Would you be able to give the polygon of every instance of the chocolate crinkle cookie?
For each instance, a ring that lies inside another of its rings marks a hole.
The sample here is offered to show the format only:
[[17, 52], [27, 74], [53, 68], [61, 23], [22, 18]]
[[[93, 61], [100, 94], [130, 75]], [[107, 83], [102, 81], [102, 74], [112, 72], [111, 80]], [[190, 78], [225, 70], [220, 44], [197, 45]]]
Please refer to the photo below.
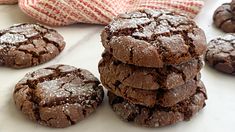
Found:
[[151, 67], [160, 68], [165, 66], [163, 65], [178, 64], [189, 61], [193, 58], [200, 56], [205, 52], [206, 48], [206, 39], [203, 30], [199, 28], [193, 20], [188, 17], [184, 15], [166, 11], [156, 10], [150, 10], [146, 9], [146, 10], [135, 11], [130, 13], [120, 15], [116, 18], [108, 25], [105, 28], [101, 35], [102, 43], [106, 50], [115, 58], [120, 61], [124, 63], [133, 64], [137, 66]]
[[222, 37], [219, 37], [210, 41], [208, 45], [208, 48], [205, 57], [206, 62], [211, 66], [218, 70], [226, 73], [235, 75], [235, 34], [228, 34]]
[[33, 66], [41, 64], [47, 62], [52, 59], [56, 57], [64, 48], [65, 47], [65, 43], [63, 37], [56, 31], [43, 26], [38, 24], [17, 24], [19, 25], [14, 25], [6, 29], [4, 29], [0, 30], [0, 65], [9, 67], [18, 68], [24, 68]]
[[119, 81], [124, 85], [141, 89], [148, 90], [155, 90], [160, 88], [163, 89], [172, 89], [176, 87], [180, 86], [184, 84], [195, 77], [203, 67], [203, 62], [202, 58], [196, 58], [191, 60], [191, 61], [177, 65], [169, 65], [162, 68], [152, 68], [140, 67], [123, 63], [114, 58], [112, 55], [105, 51], [102, 55], [102, 59], [99, 63], [99, 66], [98, 64], [100, 74], [106, 82], [112, 82]]
[[231, 3], [224, 3], [215, 10], [213, 17], [214, 24], [223, 31], [229, 33], [235, 32], [235, 16], [232, 12], [231, 7]]
[[135, 104], [138, 104], [143, 106], [152, 107], [156, 105], [159, 105], [165, 107], [172, 106], [183, 100], [184, 100], [194, 94], [195, 94], [196, 90], [197, 90], [197, 86], [201, 85], [204, 87], [203, 83], [199, 80], [201, 78], [196, 78], [192, 80], [190, 80], [183, 85], [177, 87], [173, 89], [167, 90], [160, 89], [156, 90], [144, 90], [136, 88], [126, 86], [117, 81], [118, 82], [111, 83], [113, 82], [105, 82], [101, 75], [101, 80], [104, 87], [108, 89], [108, 90], [118, 96], [120, 96], [129, 101]]
[[30, 119], [44, 125], [51, 127], [55, 127], [60, 128], [67, 127], [74, 124], [90, 115], [102, 102], [104, 94], [103, 89], [98, 79], [88, 71], [83, 69], [78, 69], [72, 66], [64, 65], [56, 65], [49, 67], [45, 68], [26, 74], [24, 78], [17, 83], [13, 95], [14, 101], [18, 109], [19, 109]]
[[207, 98], [206, 91], [204, 87], [203, 86], [198, 89], [196, 93], [190, 97], [170, 107], [163, 107], [156, 105], [157, 106], [151, 108], [140, 105], [137, 105], [130, 102], [121, 97], [117, 96], [114, 94], [110, 92], [108, 92], [109, 100], [109, 102], [114, 112], [122, 119], [129, 122], [133, 122], [141, 126], [148, 127], [160, 127], [174, 124], [181, 121], [185, 121], [189, 120], [199, 111], [205, 106], [205, 101]]

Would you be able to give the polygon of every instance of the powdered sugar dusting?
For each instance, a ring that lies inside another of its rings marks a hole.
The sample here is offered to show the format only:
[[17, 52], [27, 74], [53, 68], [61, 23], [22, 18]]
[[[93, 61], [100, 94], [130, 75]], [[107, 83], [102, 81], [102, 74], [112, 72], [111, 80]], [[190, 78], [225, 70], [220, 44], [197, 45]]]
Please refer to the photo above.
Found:
[[40, 69], [32, 73], [30, 73], [28, 74], [32, 77], [25, 77], [28, 78], [30, 80], [32, 80], [47, 76], [52, 74], [55, 72], [53, 70], [45, 69]]
[[[100, 100], [103, 98], [98, 94], [103, 94], [95, 90], [98, 86], [97, 81], [98, 81], [89, 71], [75, 68], [75, 67], [63, 65], [55, 65], [51, 67], [46, 69], [40, 69], [34, 72], [27, 74], [23, 80], [22, 78], [21, 84], [25, 85], [29, 85], [30, 87], [34, 89], [34, 93], [37, 98], [41, 98], [39, 104], [42, 105], [55, 105], [69, 103], [78, 103], [83, 106], [89, 107], [93, 107], [92, 106], [91, 104], [95, 103], [95, 100]], [[59, 71], [55, 69], [58, 69], [64, 72], [58, 73], [54, 73]], [[102, 89], [102, 87], [101, 87], [97, 90]], [[35, 82], [39, 82], [37, 83], [35, 85]], [[30, 80], [30, 82], [27, 81]], [[66, 73], [68, 74], [63, 74]]]
[[60, 69], [61, 72], [69, 72], [74, 71], [78, 68], [72, 66], [64, 65], [63, 66], [59, 66], [58, 69]]
[[111, 32], [115, 32], [121, 29], [129, 28], [128, 29], [134, 28], [138, 28], [138, 25], [145, 24], [145, 23], [149, 23], [150, 21], [150, 19], [148, 18], [133, 18], [131, 19], [119, 19], [110, 24], [110, 30]]
[[152, 38], [156, 35], [163, 35], [170, 32], [175, 31], [189, 30], [190, 28], [195, 27], [195, 23], [191, 19], [186, 16], [174, 13], [168, 11], [164, 11], [160, 10], [160, 11], [151, 10], [145, 9], [147, 10], [133, 12], [121, 15], [117, 18], [108, 26], [107, 27], [111, 33], [113, 33], [118, 34], [115, 32], [119, 32], [121, 36], [123, 34], [127, 35], [131, 35], [135, 37], [136, 39], [140, 39], [147, 38], [148, 40], [152, 40]]
[[7, 44], [11, 44], [18, 45], [18, 43], [23, 42], [28, 40], [24, 37], [24, 35], [19, 34], [15, 34], [7, 33], [1, 36], [0, 37], [0, 44], [4, 43]]

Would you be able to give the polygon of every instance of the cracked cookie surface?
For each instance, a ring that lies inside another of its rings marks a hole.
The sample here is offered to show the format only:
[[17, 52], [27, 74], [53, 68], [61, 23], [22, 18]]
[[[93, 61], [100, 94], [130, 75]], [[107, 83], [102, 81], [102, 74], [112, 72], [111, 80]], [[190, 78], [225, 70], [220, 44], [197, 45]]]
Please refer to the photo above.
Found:
[[208, 45], [207, 51], [205, 57], [206, 62], [211, 66], [220, 71], [234, 75], [235, 75], [235, 34], [226, 34], [228, 35], [211, 40]]
[[165, 11], [145, 10], [141, 10], [125, 14], [120, 15], [116, 18], [107, 26], [105, 28], [101, 35], [102, 43], [106, 50], [110, 53], [117, 59], [124, 63], [133, 64], [138, 66], [151, 67], [159, 68], [169, 64], [178, 64], [189, 61], [191, 59], [202, 55], [206, 49], [206, 40], [204, 32], [196, 25], [194, 21], [186, 16], [170, 12]]
[[102, 59], [99, 64], [99, 71], [105, 81], [106, 82], [110, 82], [119, 81], [124, 85], [132, 87], [137, 88], [148, 90], [155, 90], [160, 88], [165, 89], [171, 89], [179, 86], [184, 84], [189, 80], [193, 79], [198, 73], [201, 69], [203, 65], [201, 58], [199, 59], [194, 59], [188, 62], [180, 64], [181, 65], [170, 65], [166, 66], [163, 68], [152, 68], [140, 67], [128, 64], [125, 64], [121, 62], [116, 59], [110, 54], [108, 52], [104, 52], [102, 55]]
[[158, 105], [165, 107], [167, 107], [172, 106], [194, 94], [198, 88], [203, 87], [204, 87], [204, 85], [200, 80], [200, 75], [199, 75], [193, 79], [186, 82], [185, 84], [169, 90], [164, 89], [152, 90], [146, 90], [132, 87], [123, 85], [120, 81], [107, 82], [104, 80], [102, 74], [101, 77], [101, 81], [104, 87], [113, 93], [124, 98], [129, 101], [135, 104], [139, 104], [144, 106], [151, 107]]
[[233, 16], [233, 14], [231, 8], [231, 4], [229, 3], [224, 3], [215, 10], [213, 17], [214, 24], [223, 31], [229, 33], [235, 32], [235, 20]]
[[92, 75], [89, 71], [82, 69], [78, 69], [72, 66], [64, 65], [55, 65], [50, 67], [45, 68], [26, 74], [24, 78], [17, 83], [13, 95], [14, 101], [18, 109], [19, 109], [30, 119], [44, 125], [51, 127], [56, 127], [60, 128], [67, 127], [74, 124], [90, 115], [102, 102], [104, 94], [103, 89], [98, 79]]
[[0, 30], [0, 65], [16, 68], [24, 68], [38, 65], [47, 62], [52, 59], [56, 57], [64, 48], [65, 47], [65, 43], [63, 37], [56, 31], [52, 29], [49, 29], [41, 25], [37, 24], [17, 24], [19, 25], [14, 25], [6, 29], [4, 29]]
[[155, 107], [151, 108], [139, 105], [134, 104], [128, 101], [121, 97], [117, 96], [114, 94], [110, 92], [108, 92], [109, 100], [109, 102], [114, 112], [122, 119], [129, 122], [133, 122], [141, 126], [148, 127], [158, 127], [165, 126], [177, 123], [177, 122], [190, 120], [191, 118], [205, 106], [205, 101], [207, 98], [206, 91], [204, 87], [199, 88], [196, 93], [190, 97], [170, 107], [163, 107], [156, 105]]

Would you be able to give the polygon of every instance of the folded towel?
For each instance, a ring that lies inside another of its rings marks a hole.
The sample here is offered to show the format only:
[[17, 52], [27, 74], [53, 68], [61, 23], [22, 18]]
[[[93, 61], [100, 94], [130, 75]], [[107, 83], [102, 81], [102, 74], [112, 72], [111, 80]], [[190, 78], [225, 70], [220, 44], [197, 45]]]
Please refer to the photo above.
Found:
[[77, 23], [87, 23], [102, 24], [106, 24], [110, 22], [113, 18], [119, 14], [132, 11], [134, 10], [150, 8], [151, 9], [164, 9], [171, 10], [182, 13], [187, 14], [191, 17], [195, 17], [200, 10], [204, 3], [203, 0], [19, 0], [19, 5], [22, 11], [33, 18], [41, 22], [46, 24], [55, 26], [66, 25]]

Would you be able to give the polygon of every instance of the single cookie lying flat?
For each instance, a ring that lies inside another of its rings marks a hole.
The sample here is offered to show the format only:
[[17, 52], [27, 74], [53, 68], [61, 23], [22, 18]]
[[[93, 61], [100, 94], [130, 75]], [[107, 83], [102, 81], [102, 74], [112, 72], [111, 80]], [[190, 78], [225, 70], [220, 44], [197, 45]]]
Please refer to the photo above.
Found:
[[211, 66], [220, 71], [231, 74], [235, 75], [235, 34], [226, 34], [228, 35], [214, 39], [209, 42], [207, 51], [205, 57], [206, 62]]
[[147, 90], [155, 90], [160, 88], [165, 89], [171, 89], [179, 86], [185, 84], [185, 82], [194, 78], [198, 73], [201, 69], [203, 65], [203, 63], [201, 59], [194, 59], [188, 62], [180, 64], [181, 65], [169, 65], [163, 68], [150, 68], [140, 67], [123, 63], [114, 58], [112, 55], [107, 52], [104, 52], [102, 56], [103, 56], [103, 58], [100, 62], [98, 68], [99, 66], [99, 71], [100, 73], [106, 81], [104, 82], [107, 82], [120, 81], [123, 85]]
[[206, 50], [206, 40], [205, 35], [202, 29], [198, 28], [194, 21], [186, 16], [171, 12], [156, 10], [142, 10], [120, 15], [116, 18], [107, 26], [105, 28], [101, 35], [102, 43], [106, 50], [114, 56], [118, 60], [124, 63], [133, 64], [137, 66], [150, 67], [161, 68], [165, 65], [174, 64], [180, 64], [189, 61], [193, 58], [201, 56]]
[[195, 79], [187, 81], [185, 84], [169, 90], [157, 89], [159, 90], [144, 90], [127, 86], [123, 85], [122, 83], [118, 81], [114, 82], [105, 82], [102, 75], [101, 76], [101, 80], [104, 87], [113, 93], [124, 98], [129, 101], [135, 104], [139, 104], [144, 106], [151, 107], [158, 105], [165, 107], [167, 107], [172, 106], [181, 101], [189, 97], [195, 93], [198, 88], [203, 87], [204, 87], [203, 83], [200, 80], [200, 78]]
[[74, 67], [66, 65], [56, 65], [50, 67], [44, 68], [28, 74], [26, 74], [24, 78], [16, 84], [13, 96], [16, 106], [30, 119], [44, 125], [51, 127], [57, 127], [61, 128], [70, 126], [85, 118], [95, 111], [96, 109], [102, 102], [104, 94], [103, 89], [98, 79], [93, 76], [89, 71], [82, 69], [78, 69]]
[[235, 32], [235, 20], [232, 13], [231, 8], [231, 4], [229, 3], [224, 3], [215, 10], [213, 17], [214, 24], [219, 28], [225, 32], [229, 33], [234, 32]]
[[109, 102], [114, 112], [122, 119], [129, 122], [133, 122], [141, 126], [150, 127], [156, 127], [165, 126], [177, 123], [178, 122], [186, 120], [190, 120], [193, 116], [205, 106], [205, 100], [207, 99], [206, 92], [204, 87], [201, 88], [201, 89], [197, 91], [194, 95], [183, 101], [182, 101], [175, 105], [171, 107], [166, 107], [156, 106], [152, 108], [144, 107], [146, 106], [136, 105], [134, 104], [129, 102], [123, 98], [116, 95], [110, 92], [108, 94], [109, 98]]
[[65, 47], [65, 43], [63, 37], [56, 31], [52, 29], [49, 29], [41, 25], [35, 24], [19, 24], [6, 29], [0, 30], [0, 65], [2, 65], [15, 68], [22, 68], [29, 67], [41, 64], [46, 62], [52, 59], [58, 55], [64, 48]]

